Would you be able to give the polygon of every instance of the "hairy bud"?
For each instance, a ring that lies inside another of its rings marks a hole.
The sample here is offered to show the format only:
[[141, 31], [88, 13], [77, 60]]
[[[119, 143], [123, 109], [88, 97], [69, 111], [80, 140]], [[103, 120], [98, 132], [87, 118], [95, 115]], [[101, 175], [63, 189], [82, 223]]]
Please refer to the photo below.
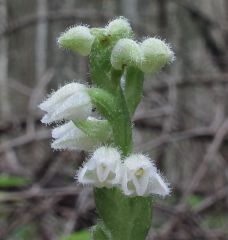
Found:
[[77, 26], [71, 28], [61, 35], [58, 40], [59, 45], [67, 49], [77, 52], [82, 55], [85, 56], [89, 55], [95, 37], [90, 33], [90, 29], [88, 27], [84, 26]]
[[173, 52], [167, 44], [163, 41], [159, 39], [155, 38], [149, 38], [142, 42], [140, 46], [144, 56], [144, 58], [142, 62], [141, 69], [144, 72], [149, 73], [153, 73], [159, 70], [168, 63], [172, 62], [174, 59], [174, 54]]
[[125, 39], [121, 39], [117, 42], [112, 51], [111, 58], [111, 63], [114, 69], [120, 70], [125, 66], [137, 66], [141, 64], [143, 59], [143, 55], [139, 45], [134, 41], [130, 39], [124, 38]]
[[111, 36], [111, 38], [117, 39], [130, 37], [134, 34], [133, 33], [132, 29], [127, 19], [123, 17], [120, 17], [110, 22], [109, 23], [106, 27], [106, 30], [107, 34]]

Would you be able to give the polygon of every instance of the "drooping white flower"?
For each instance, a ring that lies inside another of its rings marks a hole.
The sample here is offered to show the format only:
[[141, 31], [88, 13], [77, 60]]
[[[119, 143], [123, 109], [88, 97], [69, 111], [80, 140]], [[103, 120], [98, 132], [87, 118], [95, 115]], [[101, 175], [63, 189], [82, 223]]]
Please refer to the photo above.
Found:
[[96, 187], [105, 187], [110, 188], [115, 186], [120, 183], [121, 175], [121, 159], [120, 154], [117, 149], [110, 147], [103, 147], [105, 146], [98, 148], [93, 154], [89, 161], [85, 163], [83, 167], [78, 171], [77, 177], [79, 182], [83, 184], [90, 184]]
[[90, 98], [87, 92], [87, 88], [85, 85], [77, 83], [71, 83], [64, 86], [55, 92], [47, 99], [39, 105], [39, 108], [47, 112], [41, 120], [41, 122], [47, 124], [65, 119], [66, 120], [76, 120], [83, 119], [87, 118], [90, 114], [92, 109], [92, 106]]
[[125, 159], [123, 164], [122, 187], [124, 194], [128, 196], [147, 196], [153, 194], [158, 194], [164, 196], [169, 194], [169, 189], [167, 185], [157, 171], [156, 167], [152, 163], [149, 158], [141, 154], [134, 154]]
[[75, 150], [81, 150], [88, 151], [92, 150], [98, 146], [99, 145], [99, 141], [86, 135], [85, 133], [75, 126], [75, 124], [71, 121], [59, 127], [55, 128], [52, 132], [52, 136], [55, 140], [52, 142], [51, 146], [53, 149], [60, 150], [64, 149]]

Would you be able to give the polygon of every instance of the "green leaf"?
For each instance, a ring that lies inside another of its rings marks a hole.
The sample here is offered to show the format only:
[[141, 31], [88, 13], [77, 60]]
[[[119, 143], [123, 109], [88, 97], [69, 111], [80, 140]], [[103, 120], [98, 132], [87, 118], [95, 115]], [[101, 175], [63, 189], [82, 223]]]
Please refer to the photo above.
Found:
[[90, 235], [89, 231], [85, 230], [82, 231], [73, 233], [70, 235], [66, 237], [61, 238], [61, 240], [90, 240]]
[[125, 84], [124, 92], [128, 108], [131, 115], [132, 117], [137, 107], [140, 102], [141, 101], [143, 88], [144, 76], [143, 72], [137, 68], [133, 67], [128, 67], [126, 71]]
[[147, 235], [150, 228], [152, 217], [152, 199], [149, 197], [127, 197], [121, 193], [119, 189], [115, 188], [111, 189], [103, 188], [96, 188], [95, 191], [95, 199], [98, 212], [102, 219], [106, 228], [110, 231], [112, 240], [141, 240], [145, 239]]
[[10, 176], [2, 174], [1, 176], [0, 174], [0, 187], [6, 187], [4, 188], [11, 187], [18, 187], [22, 186], [27, 185], [31, 182], [31, 180], [21, 177], [14, 176]]
[[112, 133], [111, 127], [108, 121], [106, 120], [90, 119], [85, 120], [75, 121], [74, 124], [89, 137], [94, 138], [102, 142], [109, 140], [111, 137], [111, 131]]

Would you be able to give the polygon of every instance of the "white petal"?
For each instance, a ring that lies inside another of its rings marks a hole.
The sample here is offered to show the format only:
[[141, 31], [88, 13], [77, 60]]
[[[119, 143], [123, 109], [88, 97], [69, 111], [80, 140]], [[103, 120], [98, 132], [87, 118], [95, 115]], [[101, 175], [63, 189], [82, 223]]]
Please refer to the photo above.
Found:
[[150, 179], [149, 190], [148, 192], [155, 194], [162, 195], [160, 196], [165, 196], [169, 194], [170, 193], [170, 189], [169, 188], [165, 182], [162, 178], [158, 173], [156, 173], [152, 175]]
[[116, 166], [115, 171], [112, 171], [112, 173], [116, 175], [115, 176], [113, 179], [108, 179], [107, 182], [113, 185], [119, 184], [121, 182], [122, 170], [122, 165], [120, 161], [119, 161]]
[[51, 146], [54, 149], [61, 150], [61, 149], [80, 150], [88, 151], [94, 148], [95, 148], [98, 143], [94, 140], [90, 138], [86, 135], [79, 129], [76, 126], [75, 128], [70, 131], [70, 132], [59, 138], [54, 141]]
[[134, 194], [134, 190], [130, 189], [128, 188], [130, 188], [128, 183], [129, 183], [128, 175], [126, 171], [124, 171], [122, 178], [122, 186], [121, 184], [123, 192], [123, 193], [128, 196], [132, 195]]
[[134, 184], [136, 191], [136, 195], [140, 196], [144, 196], [145, 195], [148, 188], [149, 180], [149, 173], [145, 173], [142, 177], [138, 179], [138, 177], [137, 179], [135, 175], [133, 179], [132, 180], [132, 181]]
[[86, 87], [85, 85], [77, 83], [71, 83], [62, 87], [51, 95], [49, 98], [39, 105], [39, 108], [43, 110], [48, 112], [54, 107], [58, 104], [65, 100], [66, 98], [70, 96], [76, 92], [78, 92], [85, 89]]
[[97, 176], [100, 182], [102, 182], [106, 181], [110, 172], [110, 169], [106, 166], [103, 164], [98, 164], [96, 170]]
[[72, 121], [71, 121], [67, 123], [62, 125], [62, 126], [55, 128], [52, 130], [52, 138], [56, 139], [59, 138], [63, 137], [66, 134], [70, 132], [70, 131], [75, 129], [76, 127]]
[[130, 170], [135, 171], [140, 168], [147, 169], [152, 169], [156, 171], [156, 169], [151, 161], [149, 157], [142, 155], [144, 154], [132, 154], [132, 155], [126, 158], [124, 162], [124, 165]]
[[81, 91], [65, 99], [65, 101], [58, 106], [54, 111], [49, 113], [50, 114], [46, 114], [42, 120], [43, 123], [47, 123], [47, 124], [55, 121], [59, 121], [64, 119], [69, 120], [78, 120], [85, 119], [91, 114], [92, 106], [89, 95], [84, 91]]
[[79, 170], [77, 174], [78, 182], [82, 183], [83, 184], [94, 184], [96, 181], [94, 177], [92, 176], [94, 175], [90, 175], [91, 173], [92, 172], [88, 170], [87, 166], [82, 167], [80, 170]]

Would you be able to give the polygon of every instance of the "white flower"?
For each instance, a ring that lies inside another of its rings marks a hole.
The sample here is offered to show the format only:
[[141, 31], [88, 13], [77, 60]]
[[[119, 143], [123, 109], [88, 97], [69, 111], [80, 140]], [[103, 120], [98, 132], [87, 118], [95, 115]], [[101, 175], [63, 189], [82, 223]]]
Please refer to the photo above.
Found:
[[125, 195], [130, 196], [147, 196], [153, 194], [158, 194], [164, 196], [169, 194], [169, 189], [164, 181], [157, 171], [156, 167], [152, 163], [149, 158], [141, 154], [134, 154], [125, 159], [123, 166], [122, 185], [122, 189]]
[[53, 149], [60, 150], [65, 149], [76, 150], [80, 150], [89, 151], [93, 149], [99, 145], [99, 142], [95, 139], [92, 138], [88, 136], [84, 133], [78, 128], [75, 125], [72, 121], [69, 122], [59, 127], [55, 128], [52, 132], [52, 136], [55, 140], [52, 142], [51, 146]]
[[83, 184], [90, 184], [96, 187], [106, 187], [110, 188], [119, 184], [121, 177], [121, 159], [120, 154], [117, 150], [117, 149], [109, 147], [103, 147], [105, 146], [98, 148], [93, 154], [89, 161], [85, 163], [83, 167], [78, 171], [77, 177], [79, 182]]
[[65, 119], [66, 120], [75, 120], [86, 119], [90, 115], [92, 108], [91, 100], [87, 92], [87, 88], [85, 85], [77, 83], [71, 83], [64, 86], [52, 94], [49, 98], [39, 105], [39, 108], [47, 112], [41, 120], [41, 122], [47, 124]]

